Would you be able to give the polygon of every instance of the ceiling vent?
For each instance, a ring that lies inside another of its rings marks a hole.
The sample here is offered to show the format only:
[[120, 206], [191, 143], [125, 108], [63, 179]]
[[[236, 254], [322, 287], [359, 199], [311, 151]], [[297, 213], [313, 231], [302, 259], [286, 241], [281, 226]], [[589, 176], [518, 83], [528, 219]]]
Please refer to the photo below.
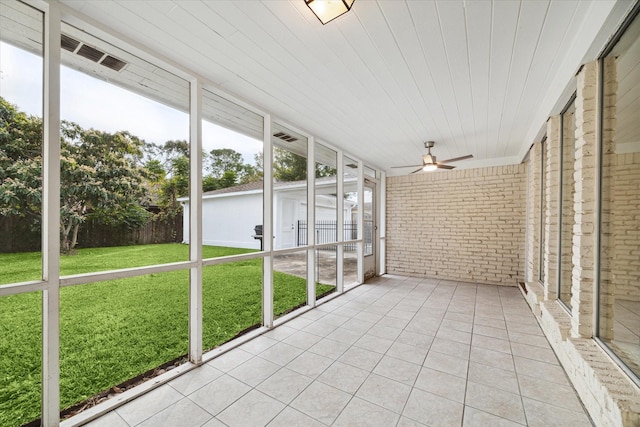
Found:
[[81, 56], [90, 60], [94, 62], [99, 62], [105, 54], [101, 51], [95, 48], [85, 44], [84, 44], [77, 50], [77, 55]]
[[116, 71], [120, 71], [127, 63], [121, 60], [110, 55], [108, 55], [99, 63], [102, 65], [112, 69]]
[[76, 49], [80, 44], [80, 42], [62, 33], [61, 38], [61, 45], [62, 49], [64, 49], [70, 52], [74, 52]]
[[72, 38], [62, 33], [61, 38], [61, 48], [68, 51], [100, 64], [115, 71], [121, 71], [127, 64], [126, 62], [86, 44]]
[[298, 140], [298, 138], [296, 138], [290, 135], [283, 132], [279, 132], [272, 135], [277, 138], [278, 138], [287, 142], [294, 142]]

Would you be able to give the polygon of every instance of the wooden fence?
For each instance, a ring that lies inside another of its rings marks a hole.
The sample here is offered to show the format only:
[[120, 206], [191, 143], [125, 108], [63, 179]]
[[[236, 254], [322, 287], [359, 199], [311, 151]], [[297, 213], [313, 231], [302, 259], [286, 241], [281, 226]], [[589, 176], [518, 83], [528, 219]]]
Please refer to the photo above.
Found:
[[[182, 213], [168, 221], [156, 219], [149, 222], [144, 226], [136, 229], [129, 229], [124, 226], [106, 226], [93, 221], [88, 221], [81, 225], [78, 234], [78, 242], [75, 248], [101, 247], [180, 242], [183, 240], [183, 222]], [[0, 216], [0, 253], [40, 251], [41, 242], [40, 237], [40, 230], [32, 230], [27, 220], [18, 217], [8, 216]]]

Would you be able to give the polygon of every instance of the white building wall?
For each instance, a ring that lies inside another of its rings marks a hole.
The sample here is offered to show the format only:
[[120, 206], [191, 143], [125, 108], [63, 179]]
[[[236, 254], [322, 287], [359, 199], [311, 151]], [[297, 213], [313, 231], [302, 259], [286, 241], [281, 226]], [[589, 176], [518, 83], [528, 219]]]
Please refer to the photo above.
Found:
[[[260, 241], [253, 238], [255, 225], [262, 224], [262, 193], [256, 193], [225, 195], [204, 198], [202, 205], [203, 217], [202, 231], [203, 235], [203, 245], [218, 246], [253, 249], [260, 250]], [[184, 205], [184, 225], [188, 228], [189, 205]], [[188, 243], [188, 233], [185, 233], [184, 243]]]
[[[250, 191], [248, 192], [236, 192], [207, 196], [203, 197], [203, 245], [220, 246], [253, 249], [260, 249], [260, 241], [253, 238], [255, 225], [262, 224], [262, 191]], [[297, 246], [298, 238], [298, 221], [302, 220], [306, 221], [307, 211], [306, 188], [293, 188], [275, 189], [273, 204], [274, 208], [273, 219], [274, 249], [285, 249]], [[320, 196], [316, 200], [316, 220], [336, 220], [336, 206], [335, 197]], [[189, 202], [183, 202], [184, 213], [183, 220], [185, 233], [183, 243], [189, 243], [188, 229], [189, 225]], [[353, 203], [345, 201], [345, 219], [351, 218]]]

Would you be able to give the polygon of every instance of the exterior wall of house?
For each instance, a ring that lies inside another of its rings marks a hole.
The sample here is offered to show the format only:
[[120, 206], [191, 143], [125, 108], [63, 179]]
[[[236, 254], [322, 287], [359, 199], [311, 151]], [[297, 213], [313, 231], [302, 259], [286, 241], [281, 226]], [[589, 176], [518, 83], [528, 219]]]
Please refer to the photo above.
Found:
[[549, 299], [553, 299], [557, 298], [558, 277], [559, 223], [559, 217], [560, 165], [560, 154], [561, 134], [560, 127], [561, 119], [559, 115], [549, 118], [547, 125], [547, 137], [545, 163], [545, 177], [544, 179], [546, 188], [545, 195], [544, 231], [545, 235], [543, 252], [544, 254], [543, 266], [545, 282], [549, 285], [544, 287], [545, 298]]
[[[202, 203], [203, 215], [202, 231], [203, 235], [203, 245], [220, 246], [253, 249], [260, 249], [260, 241], [253, 238], [255, 225], [262, 224], [262, 192], [258, 193], [224, 195], [204, 199]], [[188, 230], [189, 212], [189, 204], [184, 206], [184, 218], [185, 230]], [[189, 235], [185, 232], [184, 243], [188, 243]]]
[[541, 176], [542, 172], [541, 157], [542, 144], [538, 142], [533, 145], [529, 153], [527, 164], [527, 197], [530, 202], [527, 206], [526, 231], [526, 256], [525, 281], [532, 282], [537, 280], [540, 264], [540, 249], [541, 241], [540, 237], [541, 217], [540, 212], [542, 208], [541, 187]]
[[386, 181], [387, 272], [415, 276], [514, 286], [523, 280], [524, 268], [527, 170], [525, 164], [507, 166], [418, 174], [406, 176], [389, 177]]
[[[544, 279], [542, 285], [536, 280], [525, 283], [523, 292], [550, 343], [594, 422], [599, 426], [640, 426], [640, 390], [594, 339], [595, 325], [598, 220], [602, 219], [601, 235], [604, 249], [601, 254], [600, 299], [600, 339], [614, 340], [615, 302], [620, 297], [628, 301], [638, 301], [638, 258], [637, 251], [640, 232], [632, 218], [640, 212], [640, 190], [634, 185], [640, 178], [640, 153], [616, 153], [612, 133], [615, 126], [615, 83], [612, 76], [604, 76], [604, 110], [602, 126], [603, 138], [602, 214], [598, 213], [598, 163], [597, 112], [598, 64], [594, 62], [584, 65], [576, 79], [575, 147], [572, 168], [575, 181], [573, 191], [572, 260], [559, 259], [555, 250], [558, 240], [557, 228], [558, 216], [557, 212], [559, 163], [552, 160], [559, 141], [558, 129], [560, 116], [550, 117], [547, 128], [547, 208], [545, 216], [546, 238], [544, 256]], [[572, 271], [571, 308], [567, 309], [558, 302], [556, 277], [560, 262], [570, 263], [564, 267]], [[528, 166], [533, 167], [540, 159], [537, 150], [531, 150]], [[529, 192], [527, 202], [530, 207], [536, 205], [535, 192]], [[526, 267], [531, 270], [536, 267], [530, 264]], [[529, 270], [525, 276], [534, 277]]]
[[611, 269], [614, 273], [614, 279], [616, 297], [627, 301], [640, 302], [640, 281], [638, 275], [640, 271], [640, 258], [638, 254], [640, 243], [640, 230], [637, 226], [637, 222], [628, 220], [640, 215], [640, 187], [631, 183], [640, 183], [640, 151], [635, 152], [615, 154], [613, 159], [611, 191], [611, 217], [609, 223], [613, 240], [610, 250], [615, 252], [615, 256], [611, 260], [612, 264]]
[[[203, 198], [203, 244], [206, 245], [253, 249], [260, 249], [260, 241], [253, 238], [255, 225], [262, 224], [262, 192], [233, 192]], [[298, 188], [281, 190], [274, 192], [274, 249], [284, 249], [298, 246], [298, 222], [303, 220], [306, 224], [307, 215], [307, 208], [306, 191]], [[334, 197], [318, 196], [316, 206], [316, 220], [336, 220], [336, 202]], [[184, 229], [188, 231], [189, 223], [189, 204], [185, 202], [183, 221]], [[345, 218], [349, 218], [352, 207], [352, 203], [345, 203]], [[189, 234], [185, 232], [183, 243], [189, 243]], [[302, 232], [306, 233], [306, 225]]]

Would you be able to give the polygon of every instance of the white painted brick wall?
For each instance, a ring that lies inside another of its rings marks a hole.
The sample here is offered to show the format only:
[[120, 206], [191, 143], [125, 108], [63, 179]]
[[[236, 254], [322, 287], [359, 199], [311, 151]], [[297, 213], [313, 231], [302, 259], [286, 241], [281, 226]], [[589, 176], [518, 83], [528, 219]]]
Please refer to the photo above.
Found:
[[562, 166], [562, 183], [561, 228], [560, 285], [560, 299], [566, 304], [571, 307], [572, 283], [572, 278], [573, 268], [572, 263], [573, 249], [572, 245], [574, 220], [575, 220], [574, 199], [576, 190], [574, 168], [576, 152], [575, 127], [576, 128], [575, 113], [571, 111], [566, 111], [563, 116], [562, 147], [563, 145]]
[[438, 172], [386, 178], [387, 208], [387, 272], [398, 274], [512, 286], [523, 279], [524, 265], [526, 164], [508, 166]]
[[544, 262], [544, 278], [545, 276], [544, 289], [545, 293], [544, 298], [552, 300], [557, 298], [558, 249], [559, 235], [559, 187], [560, 177], [559, 173], [560, 145], [560, 116], [554, 116], [549, 118], [547, 125], [547, 130], [545, 176], [545, 201], [546, 205], [545, 214], [545, 223]]
[[542, 167], [541, 163], [542, 159], [542, 144], [540, 142], [533, 144], [529, 154], [527, 165], [527, 207], [526, 234], [526, 253], [527, 257], [526, 261], [525, 278], [525, 282], [533, 282], [538, 281], [540, 256], [540, 235], [541, 219], [540, 215], [541, 205], [541, 181]]
[[575, 147], [574, 179], [575, 185], [574, 202], [575, 222], [573, 228], [573, 272], [571, 293], [572, 317], [572, 336], [585, 338], [593, 336], [594, 321], [594, 272], [596, 247], [595, 234], [596, 201], [597, 195], [596, 168], [597, 137], [596, 132], [597, 113], [596, 109], [597, 87], [597, 75], [598, 65], [596, 61], [584, 65], [577, 77]]
[[618, 83], [615, 57], [609, 56], [605, 61], [605, 69], [603, 93], [602, 150], [602, 175], [601, 180], [602, 184], [601, 207], [600, 245], [602, 248], [600, 256], [600, 312], [599, 333], [601, 338], [608, 340], [614, 339], [614, 323], [615, 286], [612, 277], [612, 262], [615, 258], [615, 246], [611, 237], [612, 230], [611, 223], [611, 191], [615, 162], [615, 146], [614, 139], [616, 124], [616, 111]]
[[[546, 174], [547, 202], [545, 225], [546, 236], [544, 265], [546, 273], [544, 287], [528, 284], [526, 298], [553, 348], [596, 425], [633, 427], [640, 426], [640, 390], [593, 339], [595, 257], [597, 249], [595, 244], [597, 185], [596, 160], [597, 144], [596, 125], [597, 63], [584, 65], [577, 78], [576, 117], [574, 177], [575, 182], [572, 260], [572, 309], [570, 313], [558, 304], [556, 292], [557, 254], [553, 251], [558, 242], [557, 226], [558, 176], [559, 165], [548, 158]], [[638, 248], [640, 244], [640, 231], [637, 226], [637, 216], [640, 209], [640, 153], [615, 154], [615, 109], [617, 84], [614, 71], [605, 76], [604, 98], [603, 143], [602, 243], [601, 306], [600, 337], [604, 339], [613, 339], [613, 305], [618, 295], [631, 300], [640, 294]], [[547, 140], [549, 158], [554, 155], [558, 142], [559, 115], [548, 119]], [[612, 59], [607, 66], [614, 69], [615, 63]]]
[[610, 225], [613, 238], [612, 244], [615, 255], [612, 260], [611, 273], [611, 279], [615, 286], [615, 298], [623, 300], [640, 302], [640, 228], [638, 224], [640, 220], [640, 152], [632, 153], [616, 154], [613, 166], [613, 178], [609, 189], [611, 200]]

